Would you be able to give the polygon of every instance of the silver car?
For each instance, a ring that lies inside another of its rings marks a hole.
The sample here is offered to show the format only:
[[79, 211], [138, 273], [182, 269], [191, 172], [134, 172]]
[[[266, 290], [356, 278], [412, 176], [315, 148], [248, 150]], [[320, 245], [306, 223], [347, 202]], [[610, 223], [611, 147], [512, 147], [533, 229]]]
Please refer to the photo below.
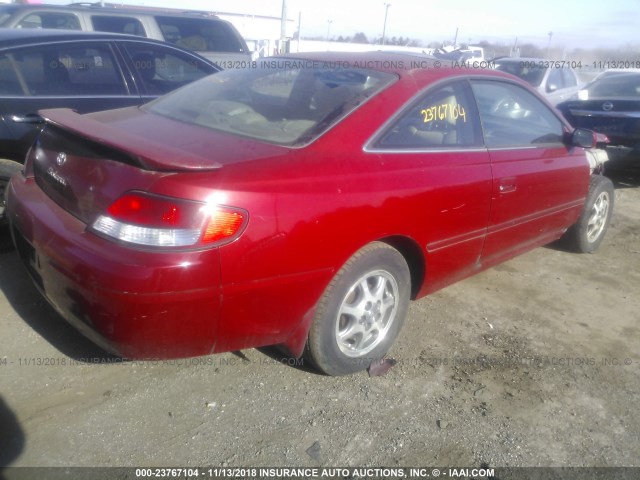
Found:
[[509, 73], [518, 77], [525, 81], [535, 88], [554, 105], [568, 99], [579, 91], [582, 86], [575, 71], [571, 66], [571, 62], [557, 61], [553, 61], [536, 58], [500, 58], [495, 60], [495, 69]]

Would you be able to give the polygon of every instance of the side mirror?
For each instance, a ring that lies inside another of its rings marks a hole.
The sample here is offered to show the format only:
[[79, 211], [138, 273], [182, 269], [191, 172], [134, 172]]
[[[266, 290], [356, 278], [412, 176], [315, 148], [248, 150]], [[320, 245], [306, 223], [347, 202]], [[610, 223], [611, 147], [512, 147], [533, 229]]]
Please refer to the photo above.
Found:
[[554, 83], [549, 83], [547, 86], [546, 91], [549, 93], [551, 93], [557, 90], [558, 90], [558, 85]]
[[596, 147], [597, 143], [597, 138], [596, 133], [590, 130], [580, 128], [576, 128], [573, 132], [571, 136], [571, 144], [575, 146], [586, 148], [592, 148]]

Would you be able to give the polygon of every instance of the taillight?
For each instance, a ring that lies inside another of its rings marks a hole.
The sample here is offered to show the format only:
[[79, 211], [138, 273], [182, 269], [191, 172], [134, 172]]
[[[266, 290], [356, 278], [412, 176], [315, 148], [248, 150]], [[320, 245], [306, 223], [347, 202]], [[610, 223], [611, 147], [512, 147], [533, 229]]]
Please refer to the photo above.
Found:
[[235, 240], [242, 232], [248, 218], [247, 212], [240, 209], [148, 194], [141, 192], [130, 192], [123, 195], [110, 205], [105, 214], [99, 216], [91, 226], [93, 231], [123, 242], [152, 247], [191, 247], [195, 248], [219, 245]]

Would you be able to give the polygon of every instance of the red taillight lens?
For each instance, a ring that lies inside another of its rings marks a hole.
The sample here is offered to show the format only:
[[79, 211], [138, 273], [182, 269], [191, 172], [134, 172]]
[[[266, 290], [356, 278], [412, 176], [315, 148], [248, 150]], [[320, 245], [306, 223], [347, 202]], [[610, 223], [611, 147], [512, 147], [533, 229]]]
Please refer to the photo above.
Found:
[[198, 204], [191, 206], [184, 203], [158, 197], [150, 197], [135, 193], [128, 193], [118, 199], [108, 208], [107, 213], [112, 217], [126, 223], [138, 225], [146, 225], [160, 227], [173, 227], [188, 226], [193, 216], [197, 214], [200, 207]]
[[165, 197], [138, 192], [129, 192], [116, 200], [107, 210], [106, 215], [101, 215], [91, 226], [92, 230], [124, 242], [155, 247], [203, 247], [217, 245], [231, 241], [238, 237], [246, 224], [248, 215], [246, 211], [230, 207]]

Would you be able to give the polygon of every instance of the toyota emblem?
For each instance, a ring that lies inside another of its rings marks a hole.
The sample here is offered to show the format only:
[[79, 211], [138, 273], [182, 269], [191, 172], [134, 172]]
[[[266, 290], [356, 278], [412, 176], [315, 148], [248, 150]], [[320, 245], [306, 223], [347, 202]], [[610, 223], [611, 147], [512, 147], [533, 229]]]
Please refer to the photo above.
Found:
[[57, 155], [56, 162], [58, 166], [62, 166], [66, 161], [67, 160], [67, 156], [66, 153], [62, 152]]
[[608, 111], [612, 110], [613, 106], [613, 104], [612, 103], [607, 101], [602, 104], [602, 108], [604, 111]]

